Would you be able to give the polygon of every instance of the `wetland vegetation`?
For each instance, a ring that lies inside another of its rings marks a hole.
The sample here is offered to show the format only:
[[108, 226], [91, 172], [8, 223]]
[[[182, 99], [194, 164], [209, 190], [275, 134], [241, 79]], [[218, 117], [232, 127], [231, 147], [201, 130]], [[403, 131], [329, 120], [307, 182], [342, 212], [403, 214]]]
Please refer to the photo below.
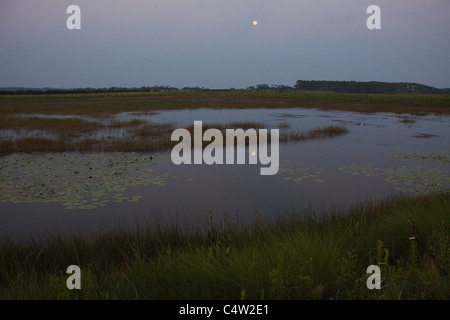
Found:
[[[117, 121], [112, 116], [122, 112], [130, 112], [151, 114], [166, 110], [193, 109], [206, 108], [210, 109], [287, 108], [311, 108], [323, 110], [341, 110], [363, 112], [378, 112], [407, 113], [415, 115], [438, 114], [446, 115], [450, 113], [450, 94], [370, 94], [331, 92], [299, 91], [278, 92], [270, 91], [181, 91], [133, 92], [77, 94], [11, 95], [0, 95], [0, 128], [14, 137], [0, 136], [0, 152], [4, 154], [13, 152], [114, 151], [151, 151], [168, 149], [174, 145], [170, 140], [170, 133], [175, 129], [172, 123], [147, 123], [137, 119]], [[280, 128], [285, 129], [280, 138], [282, 142], [328, 137], [346, 133], [346, 128], [331, 126], [308, 132], [287, 132], [289, 127], [280, 122]], [[232, 128], [238, 125], [262, 127], [258, 122], [228, 124]], [[416, 121], [411, 117], [402, 117], [399, 121], [406, 123]]]
[[[218, 218], [212, 211], [204, 228], [155, 221], [132, 230], [119, 228], [108, 232], [98, 232], [90, 237], [76, 235], [43, 235], [39, 238], [18, 244], [6, 239], [0, 240], [0, 299], [251, 299], [449, 299], [450, 244], [448, 214], [450, 210], [450, 194], [437, 194], [424, 197], [392, 197], [381, 201], [360, 203], [347, 210], [336, 209], [318, 220], [313, 211], [306, 215], [298, 213], [274, 223], [266, 223], [261, 215], [256, 212], [253, 224], [219, 223]], [[67, 290], [65, 269], [73, 263], [82, 266], [82, 290]], [[366, 268], [373, 264], [381, 266], [382, 290], [368, 290]]]
[[17, 95], [0, 95], [0, 112], [2, 116], [13, 114], [31, 114], [36, 113], [70, 115], [102, 115], [128, 111], [148, 111], [178, 109], [223, 108], [288, 108], [292, 107], [313, 108], [328, 110], [344, 110], [360, 112], [391, 112], [395, 113], [424, 114], [435, 113], [450, 114], [450, 94], [388, 93], [380, 94], [350, 93], [326, 91], [292, 91], [280, 92], [272, 90], [234, 91], [199, 91], [181, 90], [179, 91], [137, 92], [69, 94]]
[[[450, 244], [449, 239], [450, 185], [447, 117], [450, 112], [450, 94], [373, 94], [309, 91], [178, 91], [29, 95], [0, 95], [0, 214], [1, 222], [17, 215], [34, 224], [41, 218], [34, 211], [39, 207], [52, 212], [53, 219], [64, 212], [82, 219], [119, 210], [128, 215], [135, 211], [145, 211], [147, 222], [86, 233], [70, 232], [45, 232], [17, 240], [0, 234], [0, 299], [449, 299]], [[168, 112], [176, 112], [175, 118], [185, 120], [181, 126], [193, 131], [189, 116], [197, 118], [197, 111], [207, 116], [211, 110], [219, 112], [220, 121], [206, 121], [203, 128], [279, 128], [283, 154], [278, 174], [265, 181], [253, 178], [251, 168], [172, 168], [166, 152], [177, 142], [170, 141], [170, 133], [181, 124], [172, 122]], [[185, 209], [193, 219], [166, 219], [146, 206], [154, 200], [166, 206], [190, 198], [205, 208], [201, 217], [197, 207]], [[290, 199], [317, 200], [348, 198], [354, 193], [359, 200], [345, 206], [313, 207], [294, 205], [293, 209], [282, 208], [280, 216], [275, 216], [271, 200], [277, 205]], [[224, 200], [233, 210], [243, 203], [268, 205], [264, 210], [244, 208], [246, 220], [231, 219], [233, 212], [215, 208], [210, 204]], [[82, 269], [82, 290], [67, 290], [65, 269], [74, 263]], [[382, 290], [368, 290], [366, 269], [371, 263], [381, 266]], [[227, 110], [253, 110], [266, 113], [258, 119], [253, 113], [226, 114]]]

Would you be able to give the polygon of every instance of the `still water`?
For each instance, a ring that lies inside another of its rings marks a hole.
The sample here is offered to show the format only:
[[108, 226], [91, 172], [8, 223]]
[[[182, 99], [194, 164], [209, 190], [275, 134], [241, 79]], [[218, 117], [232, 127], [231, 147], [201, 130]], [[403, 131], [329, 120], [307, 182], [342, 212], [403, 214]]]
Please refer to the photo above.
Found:
[[349, 134], [325, 140], [313, 140], [280, 144], [279, 154], [280, 164], [278, 174], [271, 176], [260, 176], [260, 164], [225, 165], [174, 165], [170, 158], [170, 152], [146, 154], [130, 153], [108, 153], [86, 154], [75, 153], [33, 154], [14, 154], [0, 157], [0, 237], [23, 238], [46, 232], [92, 231], [124, 225], [140, 224], [152, 218], [177, 222], [182, 226], [209, 220], [212, 212], [216, 220], [235, 219], [244, 222], [252, 221], [257, 214], [267, 221], [288, 215], [349, 205], [359, 201], [380, 199], [392, 194], [450, 190], [450, 123], [445, 116], [408, 117], [413, 121], [403, 121], [405, 116], [384, 113], [366, 114], [297, 108], [293, 109], [221, 109], [175, 110], [156, 113], [123, 113], [115, 115], [115, 120], [141, 119], [154, 123], [170, 123], [177, 127], [185, 127], [200, 119], [205, 124], [225, 124], [235, 122], [258, 122], [269, 128], [289, 128], [284, 130], [306, 131], [318, 127], [337, 125], [347, 127]]

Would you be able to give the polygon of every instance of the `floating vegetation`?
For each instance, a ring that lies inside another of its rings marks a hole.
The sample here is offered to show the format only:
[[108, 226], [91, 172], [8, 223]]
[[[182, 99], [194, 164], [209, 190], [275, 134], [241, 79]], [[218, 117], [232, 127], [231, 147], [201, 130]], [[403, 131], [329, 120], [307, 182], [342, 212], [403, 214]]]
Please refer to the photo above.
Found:
[[425, 168], [421, 166], [412, 167], [402, 166], [398, 166], [394, 168], [388, 168], [386, 169], [374, 167], [372, 163], [367, 166], [360, 166], [356, 164], [352, 164], [351, 166], [340, 167], [339, 170], [342, 170], [350, 174], [357, 175], [374, 176], [396, 185], [394, 189], [404, 192], [419, 194], [426, 194], [432, 192], [437, 192], [448, 191], [450, 188], [450, 172], [438, 169], [439, 168]]
[[301, 162], [295, 162], [293, 163], [288, 161], [284, 161], [279, 168], [278, 175], [287, 175], [283, 179], [288, 181], [299, 182], [303, 180], [309, 179], [313, 179], [316, 183], [322, 183], [325, 181], [317, 177], [323, 173], [320, 171], [314, 171], [309, 167], [301, 167]]
[[136, 202], [140, 199], [140, 195], [127, 196], [123, 194], [127, 188], [140, 185], [151, 185], [164, 186], [169, 178], [173, 177], [169, 172], [157, 172], [155, 164], [168, 162], [170, 156], [161, 154], [153, 155], [134, 153], [98, 153], [94, 154], [76, 153], [49, 153], [27, 154], [13, 154], [0, 158], [0, 201], [5, 202], [21, 203], [26, 202], [32, 203], [59, 202], [67, 209], [94, 209], [112, 202], [118, 203], [123, 201]]
[[392, 154], [393, 153], [389, 153], [389, 155], [393, 155], [393, 156], [407, 159], [418, 160], [416, 161], [438, 162], [444, 164], [450, 164], [450, 152], [446, 151], [441, 151], [443, 152], [400, 152]]

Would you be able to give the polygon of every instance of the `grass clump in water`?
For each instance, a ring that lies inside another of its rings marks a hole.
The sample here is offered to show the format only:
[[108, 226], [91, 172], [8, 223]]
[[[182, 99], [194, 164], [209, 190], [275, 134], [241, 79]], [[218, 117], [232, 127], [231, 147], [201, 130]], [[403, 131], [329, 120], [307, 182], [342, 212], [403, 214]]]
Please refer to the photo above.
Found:
[[316, 128], [309, 130], [305, 132], [291, 132], [283, 133], [280, 138], [280, 141], [284, 142], [291, 141], [302, 141], [318, 139], [324, 139], [331, 138], [346, 134], [350, 131], [347, 128], [333, 125], [329, 125], [321, 128]]

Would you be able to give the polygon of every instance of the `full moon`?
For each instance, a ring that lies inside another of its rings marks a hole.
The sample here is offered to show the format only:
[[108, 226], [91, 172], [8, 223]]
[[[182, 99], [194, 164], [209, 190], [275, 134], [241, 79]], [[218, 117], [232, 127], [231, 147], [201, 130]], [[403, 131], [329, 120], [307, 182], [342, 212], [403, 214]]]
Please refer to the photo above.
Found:
[[255, 20], [253, 22], [254, 27], [255, 26], [259, 23]]

